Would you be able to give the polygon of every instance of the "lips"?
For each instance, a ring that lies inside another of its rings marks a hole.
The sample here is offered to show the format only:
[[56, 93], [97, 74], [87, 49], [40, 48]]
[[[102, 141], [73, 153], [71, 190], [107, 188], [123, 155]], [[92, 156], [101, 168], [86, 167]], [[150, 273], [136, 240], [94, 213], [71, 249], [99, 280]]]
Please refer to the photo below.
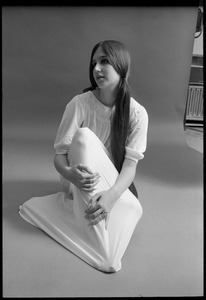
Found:
[[96, 75], [96, 79], [99, 80], [104, 79], [104, 76], [102, 75]]

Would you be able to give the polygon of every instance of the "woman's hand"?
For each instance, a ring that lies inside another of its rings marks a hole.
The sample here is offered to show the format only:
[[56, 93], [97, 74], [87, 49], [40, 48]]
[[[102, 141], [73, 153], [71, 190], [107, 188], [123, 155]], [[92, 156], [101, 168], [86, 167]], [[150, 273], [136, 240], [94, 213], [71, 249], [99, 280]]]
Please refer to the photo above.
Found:
[[105, 228], [107, 229], [110, 211], [111, 211], [115, 203], [120, 196], [115, 190], [111, 188], [110, 190], [104, 191], [98, 193], [93, 196], [90, 201], [88, 207], [85, 211], [86, 215], [85, 216], [89, 221], [88, 227], [89, 226], [95, 225], [98, 223], [104, 219], [105, 219]]
[[71, 167], [69, 167], [69, 168], [67, 176], [65, 176], [65, 178], [72, 182], [76, 187], [83, 190], [87, 192], [91, 192], [95, 190], [94, 186], [95, 187], [99, 181], [100, 176], [97, 172], [93, 173], [88, 167], [82, 164], [78, 164]]

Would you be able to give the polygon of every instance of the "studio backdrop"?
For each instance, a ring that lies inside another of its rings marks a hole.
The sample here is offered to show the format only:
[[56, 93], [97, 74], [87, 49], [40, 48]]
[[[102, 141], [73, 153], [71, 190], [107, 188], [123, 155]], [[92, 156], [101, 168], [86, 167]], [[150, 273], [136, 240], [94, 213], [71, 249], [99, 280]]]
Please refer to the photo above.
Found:
[[[3, 87], [3, 131], [4, 153], [3, 163], [4, 191], [4, 263], [3, 274], [4, 296], [41, 296], [66, 296], [173, 296], [202, 295], [202, 155], [186, 145], [183, 123], [186, 103], [198, 7], [82, 7], [13, 7], [2, 8], [2, 65]], [[112, 39], [122, 41], [130, 51], [132, 62], [129, 80], [133, 97], [146, 108], [149, 116], [148, 147], [143, 160], [139, 162], [135, 181], [143, 209], [143, 217], [123, 258], [123, 269], [119, 275], [108, 278], [89, 267], [55, 242], [44, 236], [36, 228], [32, 228], [18, 216], [18, 206], [31, 197], [57, 192], [60, 187], [58, 182], [59, 177], [53, 166], [54, 149], [53, 144], [65, 106], [76, 95], [82, 93], [83, 89], [89, 86], [89, 61], [92, 48], [96, 43], [106, 39]]]

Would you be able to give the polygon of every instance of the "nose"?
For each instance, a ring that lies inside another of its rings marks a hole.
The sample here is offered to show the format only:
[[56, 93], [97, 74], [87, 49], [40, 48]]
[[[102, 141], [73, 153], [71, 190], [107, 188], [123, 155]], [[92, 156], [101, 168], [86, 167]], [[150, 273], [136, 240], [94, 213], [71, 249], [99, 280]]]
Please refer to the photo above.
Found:
[[101, 67], [99, 63], [97, 62], [95, 65], [94, 70], [97, 72], [101, 71]]

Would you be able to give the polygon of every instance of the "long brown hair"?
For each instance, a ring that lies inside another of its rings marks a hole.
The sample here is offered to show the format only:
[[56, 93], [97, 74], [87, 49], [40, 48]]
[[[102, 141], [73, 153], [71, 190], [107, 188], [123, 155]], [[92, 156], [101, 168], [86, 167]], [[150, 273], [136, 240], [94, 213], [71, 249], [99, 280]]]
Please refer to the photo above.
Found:
[[[93, 75], [93, 67], [92, 60], [95, 53], [98, 48], [101, 47], [101, 49], [107, 57], [109, 62], [120, 76], [119, 84], [117, 90], [115, 101], [115, 111], [111, 123], [111, 132], [110, 136], [111, 142], [111, 151], [114, 162], [116, 169], [120, 172], [124, 161], [125, 155], [125, 147], [130, 127], [129, 117], [130, 115], [130, 97], [131, 97], [129, 84], [127, 79], [128, 79], [130, 68], [130, 57], [129, 53], [124, 44], [118, 41], [110, 40], [106, 40], [96, 44], [93, 49], [91, 55], [89, 70], [89, 74], [91, 85], [89, 88], [84, 89], [84, 92], [95, 89], [97, 85]], [[137, 192], [135, 188], [133, 182], [132, 185], [129, 187], [135, 196], [137, 196]]]

